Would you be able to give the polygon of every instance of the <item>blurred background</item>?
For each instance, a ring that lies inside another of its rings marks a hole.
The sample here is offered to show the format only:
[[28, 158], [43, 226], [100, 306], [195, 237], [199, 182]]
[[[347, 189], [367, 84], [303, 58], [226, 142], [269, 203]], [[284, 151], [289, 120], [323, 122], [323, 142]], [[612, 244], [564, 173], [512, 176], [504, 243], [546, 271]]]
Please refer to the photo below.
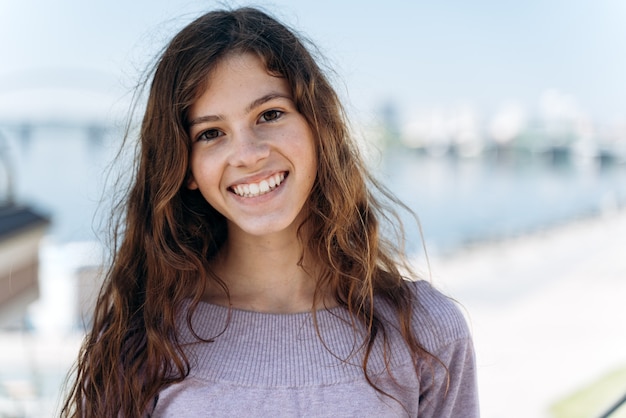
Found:
[[[365, 155], [375, 174], [419, 215], [429, 256], [427, 263], [418, 227], [409, 224], [408, 249], [419, 271], [463, 305], [475, 337], [483, 417], [598, 417], [626, 393], [626, 125], [626, 2], [619, 0], [506, 2], [491, 0], [468, 1], [257, 1], [256, 3], [308, 37], [318, 48], [330, 76], [344, 102]], [[144, 71], [173, 34], [208, 8], [250, 3], [177, 0], [82, 2], [75, 0], [0, 0], [0, 417], [48, 417], [58, 412], [61, 386], [81, 343], [102, 264], [109, 191], [107, 173], [120, 145], [134, 89]], [[626, 416], [623, 407], [613, 416]]]

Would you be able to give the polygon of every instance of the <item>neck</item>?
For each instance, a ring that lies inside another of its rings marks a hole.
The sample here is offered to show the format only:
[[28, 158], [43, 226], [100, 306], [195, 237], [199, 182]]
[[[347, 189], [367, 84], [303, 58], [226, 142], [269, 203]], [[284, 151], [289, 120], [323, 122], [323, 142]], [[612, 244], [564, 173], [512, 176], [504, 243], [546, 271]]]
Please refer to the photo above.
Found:
[[[215, 261], [213, 267], [218, 276], [224, 281], [229, 290], [230, 298], [218, 287], [209, 285], [205, 298], [209, 302], [241, 309], [264, 312], [282, 313], [305, 312], [322, 306], [314, 306], [314, 295], [320, 268], [304, 254], [302, 245], [295, 234], [258, 237], [240, 234], [235, 231], [229, 231], [229, 239]], [[327, 301], [320, 301], [322, 305]]]

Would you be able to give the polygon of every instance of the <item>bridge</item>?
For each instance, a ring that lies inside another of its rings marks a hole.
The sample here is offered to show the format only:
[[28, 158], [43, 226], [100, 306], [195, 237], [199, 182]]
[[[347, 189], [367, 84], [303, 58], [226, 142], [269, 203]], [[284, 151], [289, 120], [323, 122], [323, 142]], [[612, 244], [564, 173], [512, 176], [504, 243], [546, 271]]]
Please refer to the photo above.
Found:
[[52, 69], [40, 68], [0, 74], [0, 131], [8, 136], [17, 138], [21, 141], [29, 141], [37, 131], [77, 131], [83, 131], [89, 140], [100, 141], [107, 132], [121, 128], [126, 121], [134, 88], [123, 86], [133, 84], [109, 72], [91, 69], [70, 68], [66, 69]]
[[67, 119], [53, 119], [38, 121], [34, 121], [26, 119], [22, 120], [4, 120], [0, 118], [0, 135], [7, 137], [15, 138], [22, 143], [28, 143], [38, 132], [63, 131], [82, 131], [89, 142], [96, 144], [101, 143], [104, 137], [109, 133], [123, 128], [123, 121], [113, 121], [87, 120], [83, 121]]

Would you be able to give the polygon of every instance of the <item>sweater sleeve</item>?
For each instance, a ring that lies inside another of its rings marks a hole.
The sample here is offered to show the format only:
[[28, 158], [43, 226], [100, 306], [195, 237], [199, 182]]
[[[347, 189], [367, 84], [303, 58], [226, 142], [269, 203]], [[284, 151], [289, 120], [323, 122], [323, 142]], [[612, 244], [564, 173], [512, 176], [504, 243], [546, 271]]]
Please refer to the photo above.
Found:
[[446, 417], [461, 418], [474, 418], [479, 417], [479, 407], [476, 376], [475, 356], [472, 342], [470, 338], [464, 338], [455, 341], [441, 348], [433, 354], [446, 366], [447, 372], [438, 362], [430, 362], [422, 367], [423, 377], [423, 389], [420, 395], [420, 401], [419, 418], [442, 418]]
[[479, 408], [475, 354], [471, 334], [464, 316], [456, 303], [444, 296], [428, 284], [423, 282], [418, 284], [417, 291], [422, 303], [421, 317], [423, 322], [429, 324], [432, 332], [423, 332], [427, 350], [437, 358], [422, 363], [421, 368], [419, 410], [418, 417], [423, 418], [474, 418], [479, 417]]

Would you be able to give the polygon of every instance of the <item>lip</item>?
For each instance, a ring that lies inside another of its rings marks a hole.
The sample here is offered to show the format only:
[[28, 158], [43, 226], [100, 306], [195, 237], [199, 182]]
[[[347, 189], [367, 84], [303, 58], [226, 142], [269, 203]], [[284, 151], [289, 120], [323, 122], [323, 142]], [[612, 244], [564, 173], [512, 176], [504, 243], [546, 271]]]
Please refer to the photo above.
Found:
[[258, 183], [271, 177], [277, 174], [284, 173], [286, 179], [288, 177], [289, 171], [283, 170], [278, 170], [276, 171], [268, 171], [259, 173], [252, 176], [246, 177], [235, 182], [229, 185], [227, 188], [230, 191], [236, 186], [244, 184]]

